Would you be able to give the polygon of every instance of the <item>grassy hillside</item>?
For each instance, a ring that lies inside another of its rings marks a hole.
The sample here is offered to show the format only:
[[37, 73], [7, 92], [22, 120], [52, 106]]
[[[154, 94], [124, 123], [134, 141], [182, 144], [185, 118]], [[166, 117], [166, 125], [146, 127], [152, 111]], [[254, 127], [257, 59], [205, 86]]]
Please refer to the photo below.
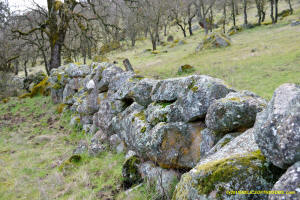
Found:
[[[79, 141], [90, 141], [90, 136], [83, 133], [78, 129], [73, 129], [69, 126], [70, 116], [69, 111], [62, 114], [57, 113], [56, 106], [52, 104], [49, 97], [37, 97], [22, 100], [12, 99], [6, 104], [0, 104], [0, 200], [27, 199], [41, 199], [45, 200], [60, 199], [112, 199], [113, 196], [120, 196], [120, 199], [125, 199], [123, 194], [121, 185], [122, 179], [121, 170], [125, 155], [112, 152], [106, 152], [97, 157], [90, 157], [87, 155], [83, 155], [81, 161], [68, 164], [68, 160]], [[130, 195], [130, 199], [149, 199], [152, 191], [147, 191], [145, 186], [143, 185]]]
[[[183, 39], [187, 44], [179, 45], [170, 43], [166, 46], [159, 46], [159, 54], [154, 54], [143, 51], [152, 45], [147, 41], [139, 41], [137, 48], [121, 52], [116, 52], [110, 55], [110, 60], [117, 60], [120, 64], [123, 58], [129, 58], [135, 68], [142, 74], [151, 77], [158, 77], [165, 78], [177, 76], [178, 69], [181, 65], [188, 64], [194, 66], [196, 70], [195, 74], [205, 74], [225, 80], [228, 84], [238, 89], [244, 89], [252, 91], [268, 99], [272, 96], [274, 89], [283, 83], [289, 82], [300, 83], [300, 26], [291, 27], [290, 22], [295, 19], [300, 19], [300, 9], [297, 9], [294, 14], [280, 21], [275, 25], [265, 25], [244, 31], [232, 36], [232, 46], [227, 48], [206, 50], [196, 53], [195, 49], [204, 36], [202, 31], [196, 32], [194, 36]], [[176, 32], [176, 38], [180, 40], [180, 32]], [[169, 51], [164, 54], [163, 51]]]

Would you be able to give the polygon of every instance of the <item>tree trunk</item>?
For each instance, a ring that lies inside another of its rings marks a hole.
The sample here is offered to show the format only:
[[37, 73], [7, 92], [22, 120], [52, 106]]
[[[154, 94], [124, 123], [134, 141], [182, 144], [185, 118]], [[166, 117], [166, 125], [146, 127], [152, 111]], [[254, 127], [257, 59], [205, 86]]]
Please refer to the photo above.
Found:
[[248, 25], [247, 10], [247, 0], [243, 0], [243, 5], [244, 19], [244, 25]]
[[261, 18], [262, 20], [261, 9], [260, 0], [255, 0], [256, 5], [257, 9], [258, 19], [258, 25], [261, 25]]
[[226, 33], [226, 20], [227, 16], [226, 7], [226, 2], [224, 3], [223, 12], [223, 18], [224, 16], [223, 25], [223, 32]]
[[50, 76], [50, 72], [48, 63], [45, 51], [43, 50], [42, 49], [42, 54], [45, 65], [45, 69], [47, 73], [48, 76]]
[[61, 64], [61, 45], [57, 42], [52, 46], [51, 46], [50, 63], [50, 67], [49, 65], [50, 69], [49, 68], [50, 72], [52, 69], [58, 68]]
[[28, 77], [27, 64], [28, 61], [26, 59], [24, 62], [24, 66], [25, 78], [27, 78]]
[[272, 20], [272, 23], [275, 24], [274, 13], [274, 0], [270, 0], [270, 16]]
[[165, 25], [164, 23], [164, 36], [167, 36], [167, 24], [168, 26], [167, 22]]
[[231, 0], [232, 14], [233, 22], [233, 26], [236, 26], [236, 16], [235, 13], [236, 15], [235, 10], [235, 5], [234, 0]]
[[179, 26], [183, 33], [184, 37], [186, 37], [186, 31], [184, 27], [185, 26], [182, 26], [177, 20], [177, 25]]
[[131, 46], [134, 47], [135, 46], [135, 42], [136, 42], [135, 38], [131, 38]]
[[275, 23], [277, 23], [278, 19], [278, 1], [280, 0], [275, 0]]
[[235, 10], [236, 16], [239, 15], [239, 10], [238, 1], [235, 1]]
[[213, 26], [213, 11], [211, 7], [210, 9], [210, 13], [209, 22], [209, 26], [210, 32], [212, 32]]
[[188, 28], [190, 36], [194, 35], [193, 34], [192, 27], [192, 18], [189, 18], [188, 21]]
[[89, 42], [88, 47], [88, 59], [92, 59], [92, 53], [91, 48], [91, 44]]
[[19, 65], [18, 67], [19, 63], [17, 61], [15, 64], [15, 75], [18, 75], [19, 71]]
[[293, 9], [292, 5], [291, 0], [288, 0], [289, 7], [291, 15], [292, 13], [293, 15]]
[[265, 11], [262, 10], [261, 12], [262, 16], [262, 22], [266, 21], [265, 20], [265, 18], [266, 14]]
[[156, 43], [156, 39], [155, 39], [153, 40], [152, 41], [152, 49], [153, 51], [157, 50]]

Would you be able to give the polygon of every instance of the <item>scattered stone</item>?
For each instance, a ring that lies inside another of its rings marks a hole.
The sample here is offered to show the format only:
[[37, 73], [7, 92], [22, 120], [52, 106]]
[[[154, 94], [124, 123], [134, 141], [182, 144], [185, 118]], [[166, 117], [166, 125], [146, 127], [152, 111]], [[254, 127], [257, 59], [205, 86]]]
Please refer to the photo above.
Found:
[[198, 46], [197, 45], [196, 52], [206, 49], [213, 48], [215, 48], [226, 47], [231, 45], [231, 39], [226, 35], [222, 33], [211, 33], [209, 34], [208, 34]]
[[281, 168], [286, 168], [294, 164], [295, 162], [300, 161], [300, 91], [300, 86], [293, 84], [283, 84], [275, 90], [274, 94], [266, 109], [262, 112], [258, 114], [254, 128], [255, 128], [255, 135], [256, 141], [263, 154], [275, 165]]
[[182, 40], [180, 40], [177, 44], [180, 46], [186, 44], [186, 41]]
[[297, 26], [299, 26], [300, 25], [300, 21], [293, 21], [291, 24], [292, 27]]
[[174, 37], [171, 35], [169, 35], [167, 39], [168, 42], [173, 42], [174, 41]]

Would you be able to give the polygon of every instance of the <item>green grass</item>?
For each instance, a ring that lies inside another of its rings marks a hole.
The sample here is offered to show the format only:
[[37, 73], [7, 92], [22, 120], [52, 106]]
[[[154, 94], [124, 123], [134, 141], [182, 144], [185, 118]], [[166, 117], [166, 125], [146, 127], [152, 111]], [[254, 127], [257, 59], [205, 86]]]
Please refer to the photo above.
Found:
[[[0, 104], [0, 200], [26, 199], [30, 200], [41, 199], [91, 199], [112, 198], [122, 192], [122, 176], [121, 171], [124, 160], [124, 155], [111, 152], [105, 152], [97, 157], [91, 157], [86, 154], [81, 155], [82, 159], [77, 163], [71, 163], [66, 166], [60, 167], [72, 154], [72, 152], [80, 140], [90, 141], [91, 136], [85, 134], [79, 129], [72, 129], [69, 124], [71, 116], [71, 112], [65, 112], [59, 115], [56, 111], [56, 105], [53, 105], [49, 97], [40, 97], [23, 99], [11, 98], [9, 102], [5, 104]], [[41, 136], [47, 136], [51, 140], [43, 141], [36, 140]], [[142, 193], [137, 195], [141, 197]]]

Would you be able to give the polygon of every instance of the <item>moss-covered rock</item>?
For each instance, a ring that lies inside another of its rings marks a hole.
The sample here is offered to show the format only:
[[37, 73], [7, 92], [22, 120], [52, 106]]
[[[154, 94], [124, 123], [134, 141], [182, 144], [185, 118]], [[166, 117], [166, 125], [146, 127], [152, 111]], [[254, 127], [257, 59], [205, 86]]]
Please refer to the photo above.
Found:
[[181, 180], [174, 193], [173, 200], [194, 199], [198, 199], [205, 198], [222, 200], [229, 199], [260, 199], [267, 199], [267, 194], [259, 195], [232, 195], [225, 193], [228, 191], [256, 191], [271, 190], [275, 177], [273, 176], [270, 164], [266, 160], [259, 150], [251, 153], [219, 160], [213, 161], [203, 164], [201, 164], [196, 167], [190, 172], [184, 175]]
[[201, 160], [196, 167], [189, 172], [183, 175], [179, 184], [178, 184], [173, 197], [173, 200], [179, 200], [206, 199], [229, 199], [267, 199], [267, 195], [231, 195], [226, 193], [226, 191], [253, 191], [270, 190], [283, 171], [269, 163], [263, 155], [262, 155], [255, 142], [253, 130], [252, 128], [228, 143], [222, 148], [215, 153]]
[[35, 96], [41, 95], [45, 96], [49, 96], [50, 94], [50, 82], [48, 81], [48, 77], [45, 77], [42, 81], [33, 87], [31, 92], [29, 93], [24, 94], [18, 97], [22, 99], [23, 98], [31, 97], [31, 98]]
[[222, 33], [218, 33], [214, 32], [215, 33], [211, 33], [204, 37], [204, 38], [201, 43], [200, 43], [196, 49], [196, 51], [200, 51], [205, 49], [214, 48], [226, 47], [231, 45], [231, 39], [226, 35]]
[[139, 157], [135, 155], [126, 160], [123, 165], [122, 170], [123, 181], [123, 185], [125, 188], [129, 188], [143, 181], [140, 173], [139, 170], [139, 166], [141, 163], [141, 161]]

